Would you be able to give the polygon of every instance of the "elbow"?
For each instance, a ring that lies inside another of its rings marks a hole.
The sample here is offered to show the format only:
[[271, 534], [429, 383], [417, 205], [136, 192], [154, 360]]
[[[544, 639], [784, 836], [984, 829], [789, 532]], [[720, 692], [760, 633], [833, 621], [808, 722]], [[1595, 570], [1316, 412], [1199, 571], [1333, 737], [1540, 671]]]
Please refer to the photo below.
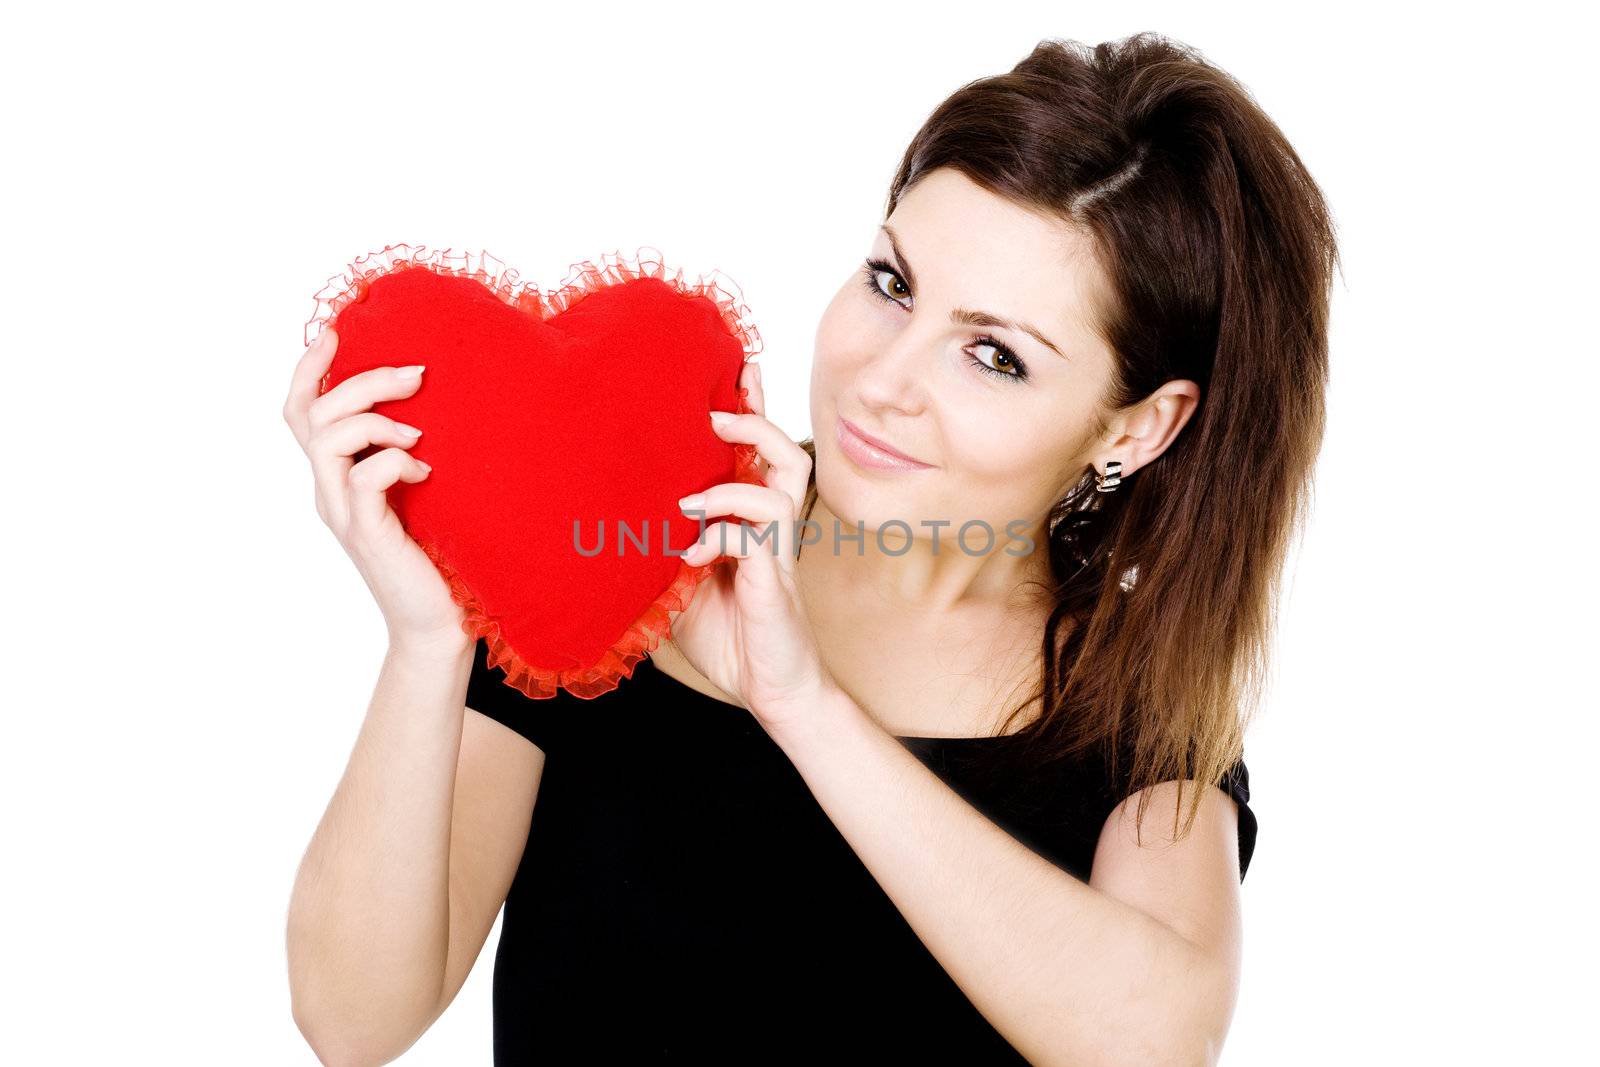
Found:
[[409, 1047], [410, 1041], [399, 1047], [389, 1044], [381, 1048], [362, 1041], [353, 1040], [349, 1034], [333, 1027], [319, 1027], [309, 1024], [296, 1012], [295, 1022], [307, 1044], [319, 1062], [327, 1067], [374, 1067], [391, 1062]]
[[[1180, 969], [1167, 1001], [1172, 1008], [1154, 1029], [1163, 1036], [1156, 1041], [1160, 1055], [1143, 1062], [1171, 1064], [1175, 1067], [1217, 1067], [1230, 1028], [1238, 993], [1238, 961], [1204, 952], [1191, 956], [1188, 965]], [[1126, 1062], [1141, 1062], [1132, 1058]]]
[[293, 1018], [304, 1039], [321, 1064], [331, 1067], [374, 1067], [394, 1061], [410, 1048], [427, 1028], [427, 1024], [403, 1027], [373, 1024], [370, 1028], [352, 1024], [348, 1018], [318, 1017], [297, 1003], [293, 1009]]
[[1217, 1067], [1220, 1060], [1222, 1041], [1208, 1034], [1167, 1033], [1156, 1035], [1145, 1035], [1140, 1039], [1101, 1047], [1087, 1060], [1076, 1051], [1051, 1062], [1080, 1067], [1090, 1063], [1094, 1067]]
[[1182, 1013], [1180, 1022], [1168, 1028], [1168, 1037], [1161, 1057], [1147, 1062], [1169, 1064], [1179, 1067], [1217, 1067], [1230, 1026], [1234, 998], [1227, 993], [1218, 994], [1215, 987], [1207, 987], [1189, 1003], [1189, 1011]]
[[431, 1023], [437, 1011], [425, 1021], [408, 1025], [395, 1025], [396, 1018], [412, 1018], [410, 1012], [382, 1013], [356, 1013], [315, 1007], [306, 997], [291, 995], [292, 1017], [303, 1038], [320, 1063], [330, 1067], [374, 1067], [392, 1062], [410, 1048]]
[[1119, 1063], [1169, 1064], [1173, 1067], [1218, 1067], [1232, 1016], [1232, 997], [1217, 997], [1208, 990], [1201, 995], [1192, 994], [1185, 1004], [1186, 1009], [1160, 1028], [1161, 1036], [1152, 1043], [1155, 1047], [1142, 1050]]
[[380, 1059], [363, 1053], [360, 1049], [351, 1047], [339, 1040], [336, 1031], [316, 1025], [299, 1003], [294, 1003], [292, 1010], [294, 1022], [318, 1061], [326, 1067], [355, 1067], [359, 1065], [381, 1063]]
[[1207, 1033], [1198, 1035], [1174, 1048], [1172, 1058], [1168, 1061], [1181, 1067], [1217, 1067], [1220, 1061], [1223, 1042], [1221, 1036]]
[[1200, 981], [1191, 973], [1179, 988], [1170, 988], [1166, 997], [1143, 997], [1111, 1032], [1096, 1036], [1107, 1041], [1086, 1059], [1076, 1051], [1062, 1061], [1077, 1064], [1091, 1063], [1096, 1067], [1218, 1067], [1231, 1022], [1237, 986], [1226, 968], [1221, 968], [1208, 980]]
[[297, 1028], [319, 1062], [330, 1067], [370, 1067], [391, 1062], [412, 1046], [444, 1010], [436, 984], [418, 988], [404, 984], [392, 984], [386, 988], [344, 981], [323, 962], [314, 966], [300, 943], [291, 941], [289, 960], [289, 986], [291, 1015]]
[[1175, 1067], [1217, 1067], [1220, 1060], [1223, 1041], [1222, 1036], [1209, 1030], [1199, 1030], [1173, 1035], [1172, 1040], [1162, 1043], [1155, 1056], [1148, 1058], [1142, 1056], [1122, 1061], [1129, 1064], [1140, 1063], [1171, 1065]]
[[391, 1059], [374, 1050], [352, 1042], [348, 1028], [339, 1026], [335, 1020], [319, 1019], [309, 1010], [301, 998], [292, 997], [291, 1011], [295, 1024], [318, 1061], [326, 1067], [369, 1067], [387, 1062]]

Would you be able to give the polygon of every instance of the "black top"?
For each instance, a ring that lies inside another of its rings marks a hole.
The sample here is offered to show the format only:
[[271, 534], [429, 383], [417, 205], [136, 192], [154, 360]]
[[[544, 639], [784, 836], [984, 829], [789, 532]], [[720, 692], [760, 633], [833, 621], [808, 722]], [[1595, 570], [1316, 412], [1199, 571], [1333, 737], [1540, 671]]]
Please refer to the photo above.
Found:
[[[816, 1062], [883, 1057], [905, 1062], [1026, 1063], [945, 973], [829, 819], [788, 757], [747, 710], [703, 694], [664, 673], [647, 657], [612, 691], [588, 701], [565, 692], [536, 702], [506, 684], [479, 640], [465, 704], [521, 733], [547, 755], [526, 848], [505, 904], [493, 984], [495, 1064], [564, 1063], [579, 1049], [582, 1062]], [[898, 738], [965, 799], [1037, 852], [1086, 882], [1102, 825], [1123, 796], [1092, 768], [1081, 764], [1045, 783], [1023, 783], [1002, 791], [971, 786], [972, 757], [1002, 738]], [[1254, 849], [1257, 822], [1249, 804], [1248, 772], [1241, 760], [1225, 786], [1238, 804], [1241, 879]]]

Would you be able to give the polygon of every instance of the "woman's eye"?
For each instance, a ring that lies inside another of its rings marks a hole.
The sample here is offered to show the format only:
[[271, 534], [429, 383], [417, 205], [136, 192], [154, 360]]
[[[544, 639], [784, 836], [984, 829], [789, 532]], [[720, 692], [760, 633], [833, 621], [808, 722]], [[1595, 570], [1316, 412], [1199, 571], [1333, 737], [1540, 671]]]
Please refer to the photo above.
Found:
[[977, 348], [994, 349], [993, 364], [973, 355], [968, 357], [979, 369], [989, 374], [1018, 381], [1026, 380], [1029, 376], [1026, 367], [1009, 347], [992, 338], [982, 336], [974, 343]]
[[[910, 295], [900, 277], [884, 260], [869, 260], [864, 267], [864, 281], [869, 291], [883, 301], [903, 304], [902, 300], [909, 299]], [[885, 274], [891, 279], [886, 290], [880, 279]]]
[[[865, 263], [861, 277], [869, 292], [882, 301], [905, 307], [903, 300], [908, 300], [911, 295], [897, 271], [885, 260], [874, 258]], [[968, 353], [967, 358], [982, 373], [1019, 382], [1027, 380], [1029, 376], [1025, 365], [1008, 346], [989, 336], [981, 336], [973, 343], [981, 348], [990, 348], [994, 350], [993, 362], [981, 359]], [[886, 275], [890, 279], [887, 290], [879, 280]]]

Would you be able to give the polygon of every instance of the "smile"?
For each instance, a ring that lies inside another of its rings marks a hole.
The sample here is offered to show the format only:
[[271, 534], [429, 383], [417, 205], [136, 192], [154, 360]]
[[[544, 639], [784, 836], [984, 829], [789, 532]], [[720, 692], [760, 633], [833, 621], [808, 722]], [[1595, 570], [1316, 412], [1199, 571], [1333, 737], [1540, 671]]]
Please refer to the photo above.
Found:
[[901, 471], [933, 469], [933, 465], [920, 462], [893, 449], [885, 442], [869, 437], [844, 418], [840, 416], [836, 421], [836, 436], [841, 449], [850, 460], [861, 467], [874, 470]]

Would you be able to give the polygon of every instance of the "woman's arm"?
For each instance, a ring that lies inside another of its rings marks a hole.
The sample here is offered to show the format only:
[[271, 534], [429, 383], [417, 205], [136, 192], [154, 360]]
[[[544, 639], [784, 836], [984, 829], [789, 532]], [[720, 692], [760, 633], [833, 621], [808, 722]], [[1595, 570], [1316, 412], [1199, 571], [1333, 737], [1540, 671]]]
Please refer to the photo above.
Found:
[[288, 912], [287, 947], [294, 1019], [323, 1063], [387, 1063], [415, 1042], [447, 1006], [476, 957], [504, 898], [525, 840], [543, 756], [531, 743], [506, 744], [503, 727], [485, 722], [472, 746], [464, 743], [465, 696], [474, 645], [466, 642], [389, 649], [348, 765], [299, 867]]
[[381, 609], [391, 641], [363, 724], [343, 776], [301, 862], [288, 911], [287, 946], [293, 1017], [323, 1063], [386, 1063], [414, 1042], [453, 998], [492, 926], [523, 851], [544, 754], [529, 742], [507, 742], [508, 728], [467, 716], [464, 701], [476, 648], [448, 583], [390, 506], [386, 493], [394, 484], [424, 482], [432, 469], [407, 452], [422, 432], [371, 410], [377, 402], [412, 396], [422, 387], [423, 366], [371, 368], [321, 392], [337, 346], [337, 334], [327, 326], [297, 361], [282, 414], [313, 469], [316, 510], [355, 564]]
[[1221, 790], [1209, 789], [1191, 835], [1175, 845], [1170, 835], [1176, 785], [1158, 785], [1142, 829], [1143, 848], [1132, 839], [1131, 797], [1109, 819], [1100, 838], [1091, 884], [1085, 883], [1036, 854], [970, 805], [844, 694], [833, 688], [827, 707], [774, 738], [790, 757], [833, 822], [933, 955], [990, 1023], [1033, 1063], [1074, 1065], [1213, 1064], [1218, 1056], [1236, 1000], [1239, 949], [1237, 808]]

